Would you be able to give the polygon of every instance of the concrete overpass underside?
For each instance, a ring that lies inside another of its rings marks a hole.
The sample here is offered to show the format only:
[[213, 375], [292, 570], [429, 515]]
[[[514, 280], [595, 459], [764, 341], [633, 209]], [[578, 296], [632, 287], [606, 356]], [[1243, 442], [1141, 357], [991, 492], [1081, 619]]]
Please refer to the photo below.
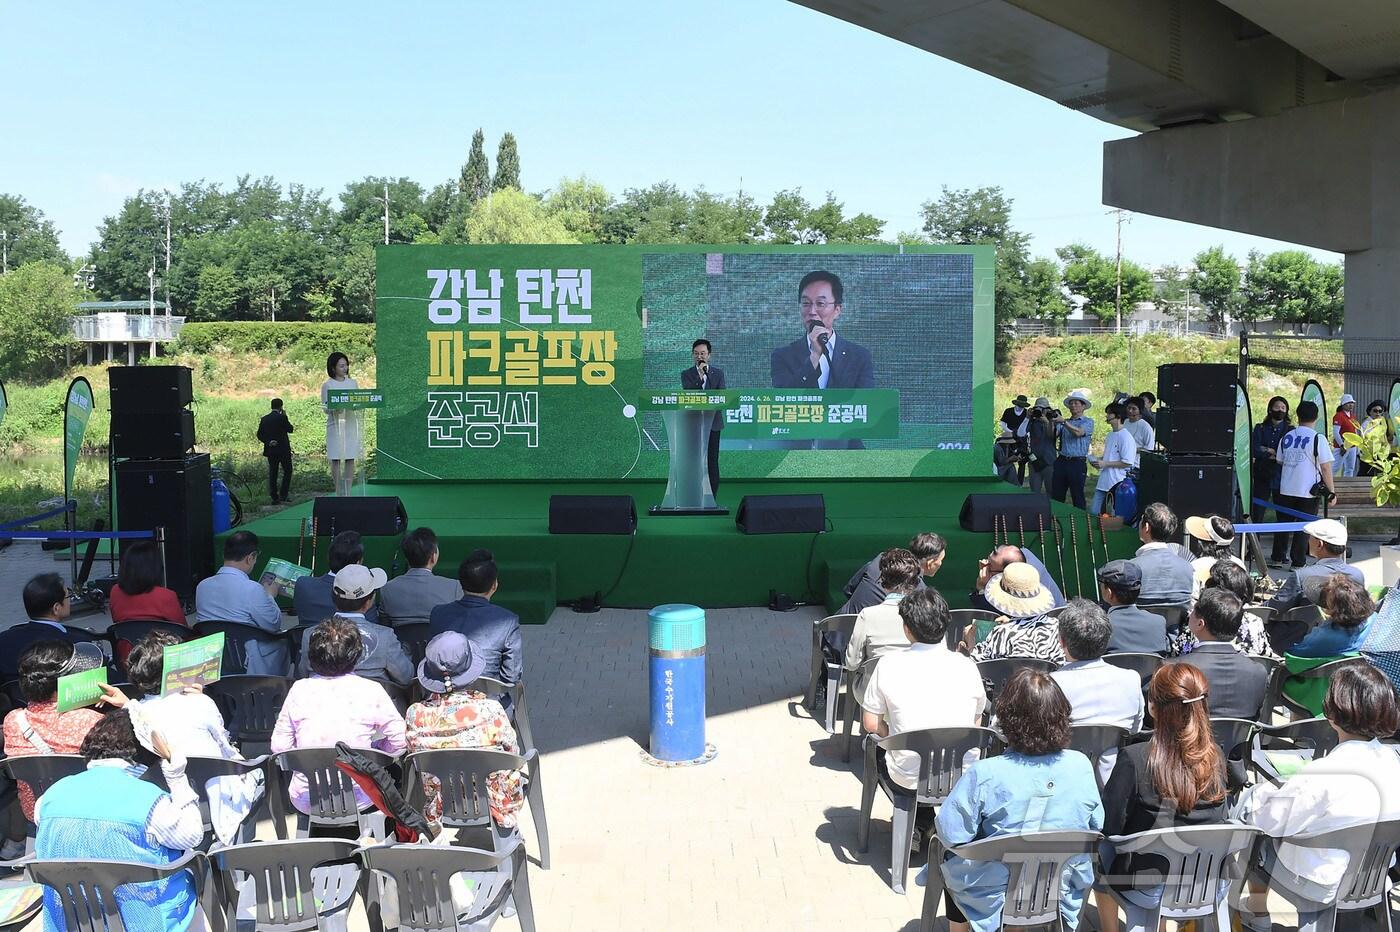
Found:
[[1103, 198], [1106, 205], [1339, 251], [1345, 255], [1347, 343], [1374, 337], [1400, 337], [1400, 43], [1400, 3], [1395, 0], [793, 0], [801, 4], [992, 75], [1095, 118], [1136, 131], [1140, 135], [1104, 144]]

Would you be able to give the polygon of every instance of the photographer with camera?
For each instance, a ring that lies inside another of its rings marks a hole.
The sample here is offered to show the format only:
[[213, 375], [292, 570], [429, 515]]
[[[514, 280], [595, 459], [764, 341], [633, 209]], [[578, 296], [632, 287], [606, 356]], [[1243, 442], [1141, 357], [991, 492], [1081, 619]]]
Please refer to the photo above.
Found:
[[[1276, 458], [1281, 467], [1279, 490], [1275, 501], [1287, 508], [1314, 516], [1318, 514], [1320, 500], [1325, 498], [1329, 505], [1336, 500], [1332, 466], [1334, 458], [1330, 443], [1320, 437], [1315, 427], [1319, 412], [1317, 404], [1310, 401], [1301, 401], [1296, 408], [1297, 425], [1279, 441]], [[1294, 532], [1290, 548], [1291, 565], [1295, 569], [1302, 567], [1307, 559], [1307, 536], [1301, 532]]]
[[1075, 507], [1082, 509], [1086, 507], [1084, 488], [1087, 476], [1087, 460], [1091, 440], [1094, 432], [1095, 422], [1083, 413], [1090, 407], [1090, 400], [1082, 389], [1076, 389], [1065, 398], [1064, 403], [1070, 413], [1068, 420], [1057, 410], [1053, 419], [1060, 450], [1053, 466], [1051, 496], [1054, 500], [1063, 502], [1067, 491]]
[[1039, 494], [1048, 493], [1057, 456], [1056, 447], [1056, 429], [1055, 420], [1061, 416], [1059, 410], [1051, 408], [1048, 399], [1042, 396], [1037, 398], [1034, 405], [1030, 410], [1027, 422], [1028, 471], [1027, 478], [1032, 492]]
[[1017, 485], [1023, 485], [1026, 470], [1029, 411], [1029, 403], [1025, 394], [1018, 394], [1008, 408], [1003, 411], [999, 423], [1001, 438], [998, 442], [1006, 445], [1005, 458], [1009, 467], [1014, 464], [1014, 469], [1007, 469], [1004, 479]]

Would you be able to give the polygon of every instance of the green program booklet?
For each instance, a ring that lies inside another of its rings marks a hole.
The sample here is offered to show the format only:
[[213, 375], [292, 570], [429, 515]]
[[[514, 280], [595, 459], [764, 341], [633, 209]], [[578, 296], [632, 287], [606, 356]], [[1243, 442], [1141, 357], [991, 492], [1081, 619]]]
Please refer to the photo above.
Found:
[[280, 595], [293, 599], [296, 581], [300, 578], [311, 574], [311, 570], [304, 567], [298, 566], [280, 558], [271, 558], [263, 570], [260, 579], [263, 583], [275, 582], [278, 586]]
[[106, 666], [102, 666], [82, 672], [58, 677], [57, 682], [57, 712], [64, 713], [92, 705], [105, 695], [100, 686], [108, 682]]
[[212, 635], [182, 643], [164, 647], [161, 696], [167, 695], [190, 685], [207, 685], [220, 679], [225, 637], [223, 631]]

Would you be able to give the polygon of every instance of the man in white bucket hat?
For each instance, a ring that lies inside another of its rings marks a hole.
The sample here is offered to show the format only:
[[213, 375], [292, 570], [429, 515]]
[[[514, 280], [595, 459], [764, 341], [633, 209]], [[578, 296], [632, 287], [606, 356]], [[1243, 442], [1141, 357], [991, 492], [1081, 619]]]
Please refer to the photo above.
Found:
[[1087, 475], [1087, 460], [1096, 422], [1083, 413], [1092, 406], [1085, 389], [1074, 389], [1064, 400], [1064, 406], [1070, 411], [1067, 419], [1063, 413], [1055, 421], [1059, 450], [1054, 466], [1051, 488], [1051, 499], [1063, 502], [1068, 492], [1074, 506], [1084, 510], [1086, 505], [1084, 489]]

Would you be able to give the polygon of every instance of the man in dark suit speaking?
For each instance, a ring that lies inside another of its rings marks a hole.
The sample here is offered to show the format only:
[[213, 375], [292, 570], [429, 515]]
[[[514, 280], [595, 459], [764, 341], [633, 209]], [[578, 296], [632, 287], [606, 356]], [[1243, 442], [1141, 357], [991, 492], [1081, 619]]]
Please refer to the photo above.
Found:
[[[723, 370], [708, 363], [712, 349], [710, 342], [703, 337], [695, 340], [692, 346], [694, 365], [681, 372], [681, 384], [684, 389], [699, 390], [722, 389], [727, 387]], [[719, 446], [725, 411], [715, 411], [708, 439], [707, 454], [707, 465], [712, 495], [716, 494], [719, 481]]]
[[832, 272], [819, 270], [808, 273], [801, 279], [798, 292], [800, 313], [805, 335], [794, 342], [774, 350], [771, 355], [772, 386], [778, 388], [874, 388], [873, 357], [867, 349], [845, 338], [838, 337], [834, 326], [842, 311], [843, 287], [840, 278]]

